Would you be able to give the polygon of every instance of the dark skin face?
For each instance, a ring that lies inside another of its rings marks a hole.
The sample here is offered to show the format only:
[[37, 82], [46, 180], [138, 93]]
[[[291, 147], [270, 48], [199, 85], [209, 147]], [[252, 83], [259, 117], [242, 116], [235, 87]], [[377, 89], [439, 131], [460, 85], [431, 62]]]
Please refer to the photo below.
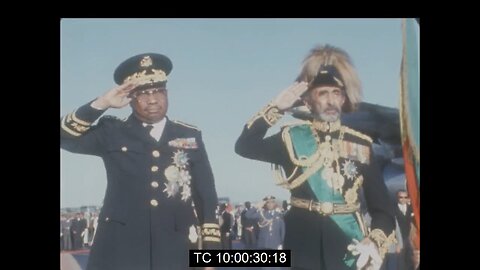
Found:
[[168, 107], [168, 101], [167, 90], [164, 88], [150, 88], [135, 92], [132, 96], [132, 100], [130, 104], [133, 110], [134, 115], [141, 121], [150, 124], [156, 123], [161, 121], [165, 117]]
[[266, 207], [268, 210], [272, 210], [275, 209], [276, 205], [275, 201], [267, 201], [266, 206]]

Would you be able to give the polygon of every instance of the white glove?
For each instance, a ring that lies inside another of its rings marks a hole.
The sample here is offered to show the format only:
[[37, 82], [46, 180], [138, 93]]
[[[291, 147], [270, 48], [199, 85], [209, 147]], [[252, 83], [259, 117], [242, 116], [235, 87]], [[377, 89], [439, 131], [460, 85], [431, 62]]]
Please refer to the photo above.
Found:
[[193, 225], [191, 225], [189, 229], [189, 235], [188, 237], [191, 242], [191, 243], [195, 243], [196, 242], [198, 238], [198, 234], [195, 226]]
[[376, 270], [380, 269], [383, 260], [382, 260], [376, 247], [374, 243], [370, 241], [366, 243], [362, 243], [355, 239], [353, 239], [354, 244], [350, 244], [347, 248], [354, 256], [359, 255], [356, 266], [358, 270], [364, 269], [369, 270]]
[[280, 250], [284, 249], [283, 248], [283, 245], [279, 245], [277, 249]]

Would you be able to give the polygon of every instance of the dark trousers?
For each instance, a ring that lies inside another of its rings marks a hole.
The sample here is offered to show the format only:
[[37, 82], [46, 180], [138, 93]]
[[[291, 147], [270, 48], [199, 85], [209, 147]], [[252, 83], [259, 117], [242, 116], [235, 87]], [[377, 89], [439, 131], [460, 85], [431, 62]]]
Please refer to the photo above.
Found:
[[398, 270], [414, 270], [413, 259], [413, 250], [410, 244], [408, 239], [404, 239], [404, 247], [399, 254], [398, 259]]
[[242, 235], [246, 249], [255, 249], [256, 247], [256, 239], [255, 232], [244, 229]]
[[225, 250], [231, 250], [232, 248], [232, 241], [230, 237], [230, 234], [227, 235], [226, 233], [221, 233], [221, 239], [222, 249]]
[[81, 249], [83, 246], [83, 238], [80, 233], [77, 232], [76, 234], [72, 234], [72, 249], [75, 250]]
[[385, 258], [381, 267], [380, 270], [397, 270], [398, 268], [398, 254], [396, 253], [386, 253]]

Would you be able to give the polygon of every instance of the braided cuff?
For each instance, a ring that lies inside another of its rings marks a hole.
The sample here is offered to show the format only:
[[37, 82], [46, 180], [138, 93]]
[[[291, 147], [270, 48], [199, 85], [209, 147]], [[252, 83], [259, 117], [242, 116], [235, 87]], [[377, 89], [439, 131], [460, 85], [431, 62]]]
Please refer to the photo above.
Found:
[[265, 107], [255, 115], [248, 121], [247, 126], [248, 129], [252, 126], [254, 122], [260, 118], [263, 118], [270, 126], [274, 126], [273, 125], [280, 120], [283, 115], [276, 106], [272, 105], [273, 104], [269, 104]]
[[201, 231], [202, 240], [205, 242], [205, 241], [216, 242], [220, 242], [220, 234], [219, 225], [214, 223], [206, 223], [204, 224], [203, 225]]
[[396, 243], [395, 235], [395, 231], [391, 231], [393, 232], [387, 237], [385, 233], [381, 230], [377, 228], [371, 231], [368, 237], [375, 243], [378, 248], [381, 257], [383, 260], [388, 249], [391, 244]]
[[69, 134], [76, 137], [80, 136], [84, 133], [89, 130], [92, 123], [80, 119], [76, 116], [75, 112], [71, 112], [73, 113], [68, 114], [61, 119], [61, 126], [62, 130], [63, 130]]

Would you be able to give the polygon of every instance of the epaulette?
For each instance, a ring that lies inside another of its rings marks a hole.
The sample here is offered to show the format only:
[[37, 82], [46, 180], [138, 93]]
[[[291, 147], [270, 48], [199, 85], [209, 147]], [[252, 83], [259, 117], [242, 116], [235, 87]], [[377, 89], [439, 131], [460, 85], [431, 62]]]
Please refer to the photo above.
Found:
[[371, 143], [373, 143], [373, 141], [371, 137], [358, 131], [352, 129], [346, 126], [343, 126], [345, 132], [357, 137], [358, 137]]
[[181, 125], [195, 130], [199, 131], [201, 130], [197, 127], [183, 122], [176, 120], [172, 120], [172, 122], [176, 123]]

